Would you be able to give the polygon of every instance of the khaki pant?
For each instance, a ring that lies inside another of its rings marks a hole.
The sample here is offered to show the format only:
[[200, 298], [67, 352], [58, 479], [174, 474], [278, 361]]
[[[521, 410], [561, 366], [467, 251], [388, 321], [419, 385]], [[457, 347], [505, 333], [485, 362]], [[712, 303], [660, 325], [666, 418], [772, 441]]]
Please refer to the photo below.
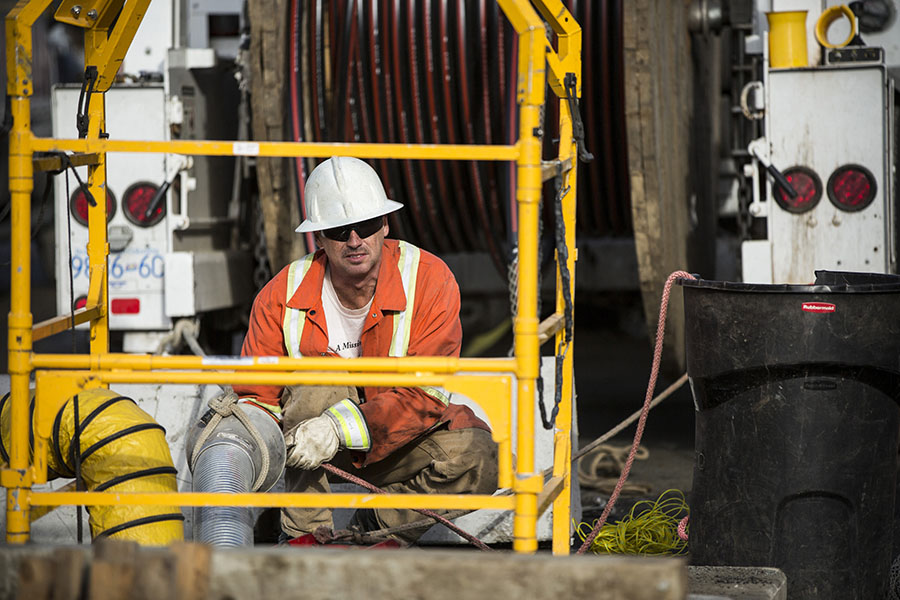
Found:
[[[497, 489], [497, 447], [489, 432], [475, 428], [449, 431], [438, 429], [400, 449], [377, 463], [359, 469], [352, 467], [349, 451], [340, 450], [331, 463], [391, 493], [490, 494]], [[327, 408], [345, 398], [360, 402], [354, 387], [328, 387], [294, 386], [285, 389], [282, 398], [283, 430], [288, 432], [302, 421], [319, 415]], [[333, 528], [332, 509], [316, 508], [284, 508], [281, 517], [281, 525], [284, 532], [293, 536], [311, 533], [321, 526]], [[330, 492], [329, 479], [322, 467], [311, 471], [289, 468], [285, 472], [286, 492]], [[423, 515], [407, 509], [375, 509], [374, 515], [379, 528], [393, 527], [423, 519]], [[400, 533], [396, 537], [414, 543], [430, 526]]]

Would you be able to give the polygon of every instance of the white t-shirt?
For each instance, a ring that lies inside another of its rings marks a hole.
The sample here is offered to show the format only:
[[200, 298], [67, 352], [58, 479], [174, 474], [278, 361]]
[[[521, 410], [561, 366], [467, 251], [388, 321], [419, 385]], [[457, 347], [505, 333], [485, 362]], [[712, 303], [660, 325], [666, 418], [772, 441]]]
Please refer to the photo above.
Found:
[[330, 274], [330, 269], [326, 269], [322, 297], [328, 335], [328, 342], [329, 350], [344, 358], [355, 358], [361, 356], [361, 336], [366, 316], [372, 304], [371, 298], [365, 307], [357, 309], [350, 309], [342, 305], [334, 289]]

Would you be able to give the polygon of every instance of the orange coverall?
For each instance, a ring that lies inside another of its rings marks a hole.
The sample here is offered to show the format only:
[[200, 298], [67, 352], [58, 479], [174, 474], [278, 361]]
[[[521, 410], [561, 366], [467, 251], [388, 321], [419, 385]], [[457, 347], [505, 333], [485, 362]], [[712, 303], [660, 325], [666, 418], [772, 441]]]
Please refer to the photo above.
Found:
[[[455, 404], [445, 404], [419, 388], [366, 387], [361, 407], [372, 441], [371, 450], [364, 454], [354, 452], [356, 466], [360, 467], [378, 462], [439, 424], [445, 424], [447, 429], [479, 428], [489, 431], [489, 427], [467, 407]], [[459, 317], [460, 299], [459, 288], [449, 268], [437, 257], [422, 249], [416, 278], [414, 308], [407, 356], [459, 356], [462, 333]], [[366, 318], [361, 339], [361, 355], [365, 357], [387, 357], [391, 343], [394, 315], [405, 309], [407, 299], [398, 267], [399, 249], [397, 240], [385, 240], [377, 284], [370, 311]], [[260, 292], [254, 302], [242, 351], [243, 356], [288, 356], [283, 331], [288, 267], [284, 267]], [[306, 320], [298, 350], [304, 356], [336, 356], [328, 350], [328, 335], [321, 295], [327, 260], [324, 251], [318, 250], [308, 272], [287, 304], [291, 308], [305, 311]], [[234, 390], [240, 397], [254, 397], [262, 404], [278, 406], [283, 387], [235, 385]]]

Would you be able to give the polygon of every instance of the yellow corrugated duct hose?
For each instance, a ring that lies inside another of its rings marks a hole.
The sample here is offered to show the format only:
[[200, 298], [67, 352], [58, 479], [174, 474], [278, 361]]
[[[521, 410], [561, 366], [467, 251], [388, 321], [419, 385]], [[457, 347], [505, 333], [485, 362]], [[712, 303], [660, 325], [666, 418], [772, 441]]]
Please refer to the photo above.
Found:
[[[50, 455], [48, 459], [48, 478], [75, 477], [78, 468], [87, 491], [143, 492], [177, 492], [176, 473], [163, 428], [131, 399], [105, 389], [92, 389], [80, 393], [66, 403], [56, 416], [50, 441]], [[183, 539], [183, 515], [177, 506], [93, 506], [88, 509], [93, 540], [108, 537], [125, 540], [132, 540], [145, 545], [165, 545]], [[10, 405], [7, 394], [0, 401], [0, 456], [8, 462], [7, 448], [10, 438]], [[76, 411], [80, 426], [76, 432], [75, 421]], [[34, 414], [34, 398], [32, 392], [31, 409]], [[29, 436], [33, 447], [33, 430]], [[77, 435], [80, 443], [72, 443]]]

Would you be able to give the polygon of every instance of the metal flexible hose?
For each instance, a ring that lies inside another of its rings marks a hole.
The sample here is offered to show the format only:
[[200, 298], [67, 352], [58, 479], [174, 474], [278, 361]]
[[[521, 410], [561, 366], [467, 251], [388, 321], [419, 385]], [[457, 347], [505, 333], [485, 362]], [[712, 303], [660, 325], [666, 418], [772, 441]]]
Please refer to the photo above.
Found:
[[[251, 491], [254, 470], [252, 459], [247, 451], [235, 443], [217, 443], [206, 447], [197, 458], [194, 467], [193, 485], [196, 492], [230, 493], [243, 493]], [[195, 541], [221, 547], [244, 547], [253, 545], [253, 529], [251, 508], [234, 506], [197, 507], [194, 512], [194, 533]]]
[[[193, 478], [193, 491], [198, 492], [233, 493], [268, 491], [280, 477], [284, 469], [286, 449], [280, 427], [266, 411], [251, 405], [238, 403], [238, 397], [231, 391], [209, 401], [210, 409], [190, 431], [185, 448]], [[195, 541], [222, 547], [253, 546], [253, 519], [251, 509], [244, 507], [216, 507], [195, 508], [193, 528]]]

